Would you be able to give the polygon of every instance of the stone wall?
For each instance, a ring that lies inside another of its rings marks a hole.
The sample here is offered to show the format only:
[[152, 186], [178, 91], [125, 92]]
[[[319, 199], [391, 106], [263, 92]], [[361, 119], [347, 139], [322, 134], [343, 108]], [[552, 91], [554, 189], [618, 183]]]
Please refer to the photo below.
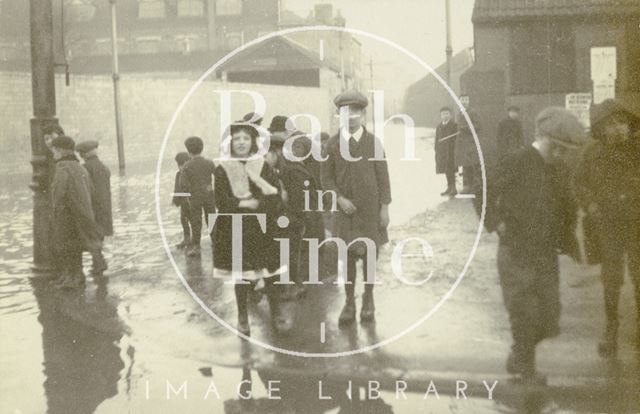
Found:
[[[332, 97], [329, 91], [315, 88], [229, 83], [206, 81], [196, 90], [180, 112], [167, 142], [165, 158], [172, 159], [176, 152], [184, 150], [182, 143], [187, 136], [198, 135], [205, 139], [207, 153], [212, 156], [219, 143], [220, 127], [220, 103], [219, 90], [250, 90], [258, 92], [265, 97], [267, 107], [263, 126], [268, 127], [271, 117], [278, 114], [290, 115], [298, 113], [309, 113], [317, 116], [326, 132], [332, 130]], [[128, 164], [157, 160], [165, 132], [180, 102], [194, 84], [192, 79], [162, 78], [137, 75], [122, 75], [121, 84], [121, 96], [125, 153]], [[117, 165], [112, 78], [105, 76], [86, 76], [72, 75], [70, 86], [66, 86], [63, 77], [56, 77], [57, 116], [66, 133], [78, 140], [93, 139], [100, 141], [100, 156], [110, 165]], [[30, 73], [14, 73], [2, 72], [0, 76], [0, 140], [3, 150], [0, 171], [30, 171], [30, 154], [29, 121], [33, 114]], [[237, 119], [254, 108], [252, 100], [246, 94], [232, 94], [231, 119]], [[305, 130], [307, 125], [299, 125]]]

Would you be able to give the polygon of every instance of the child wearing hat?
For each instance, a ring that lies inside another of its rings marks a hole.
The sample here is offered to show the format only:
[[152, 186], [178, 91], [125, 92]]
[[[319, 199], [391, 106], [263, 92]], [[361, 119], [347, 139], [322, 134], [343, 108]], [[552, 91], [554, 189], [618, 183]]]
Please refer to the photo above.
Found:
[[[346, 301], [339, 318], [339, 324], [344, 326], [353, 322], [356, 316], [355, 291], [357, 261], [363, 260], [365, 287], [360, 315], [361, 322], [370, 322], [375, 320], [375, 309], [373, 297], [373, 291], [375, 280], [375, 264], [379, 248], [388, 241], [387, 227], [389, 223], [388, 206], [391, 202], [390, 184], [387, 161], [376, 157], [376, 146], [383, 145], [363, 126], [368, 99], [358, 91], [347, 91], [337, 96], [333, 101], [339, 111], [346, 106], [349, 110], [348, 125], [341, 125], [339, 133], [331, 138], [327, 145], [327, 160], [321, 164], [322, 187], [336, 195], [339, 208], [334, 214], [334, 236], [344, 241], [348, 246], [346, 266], [347, 280], [345, 285]], [[375, 253], [369, 252], [369, 245], [362, 241], [363, 238], [375, 244]], [[351, 160], [343, 156], [343, 150], [348, 150]]]
[[[104, 242], [104, 237], [113, 235], [112, 204], [111, 198], [110, 175], [110, 170], [97, 156], [98, 141], [89, 140], [80, 143], [76, 145], [76, 150], [80, 156], [85, 161], [83, 165], [88, 172], [92, 185], [92, 204], [94, 211], [95, 219], [101, 239]], [[104, 272], [108, 267], [101, 250], [96, 250], [92, 252], [92, 268], [91, 273], [94, 278], [98, 278], [102, 276]]]

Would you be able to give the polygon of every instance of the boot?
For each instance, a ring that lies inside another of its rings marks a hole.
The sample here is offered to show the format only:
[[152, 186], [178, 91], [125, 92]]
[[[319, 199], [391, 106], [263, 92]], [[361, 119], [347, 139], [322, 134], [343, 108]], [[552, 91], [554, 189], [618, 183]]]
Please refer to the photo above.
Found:
[[250, 334], [250, 329], [248, 313], [248, 303], [247, 305], [249, 289], [251, 289], [251, 285], [241, 284], [236, 284], [235, 287], [235, 292], [238, 315], [237, 330], [244, 335], [249, 336]]
[[350, 324], [355, 321], [356, 316], [356, 312], [355, 299], [352, 297], [347, 297], [347, 299], [339, 317], [339, 326], [345, 326]]
[[193, 245], [187, 252], [187, 256], [192, 257], [200, 257], [201, 255], [201, 249], [199, 245]]
[[189, 241], [187, 239], [183, 239], [180, 243], [176, 244], [176, 248], [178, 249], [182, 249], [186, 248], [189, 244]]
[[451, 190], [451, 188], [450, 187], [446, 187], [448, 188], [444, 190], [444, 191], [439, 194], [442, 196], [446, 196], [450, 194]]
[[364, 292], [362, 306], [360, 314], [360, 318], [361, 322], [371, 322], [375, 321], [375, 308], [373, 296], [373, 292], [369, 290]]
[[598, 353], [601, 358], [615, 358], [617, 355], [617, 337], [618, 325], [617, 321], [611, 321], [607, 323], [607, 326], [603, 340], [599, 343], [598, 348]]
[[268, 293], [268, 299], [270, 311], [271, 321], [273, 327], [277, 334], [286, 334], [290, 331], [291, 327], [289, 320], [286, 316], [282, 310], [280, 300], [275, 293], [272, 291]]
[[[92, 268], [90, 273], [94, 277], [101, 277], [108, 268], [107, 263], [101, 251], [99, 250], [92, 253]], [[84, 273], [83, 276], [84, 279]]]

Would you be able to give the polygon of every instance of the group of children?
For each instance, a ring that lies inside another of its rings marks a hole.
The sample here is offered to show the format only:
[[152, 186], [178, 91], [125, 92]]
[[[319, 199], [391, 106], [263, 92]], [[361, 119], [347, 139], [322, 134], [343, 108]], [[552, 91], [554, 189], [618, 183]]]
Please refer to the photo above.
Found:
[[[368, 99], [356, 90], [339, 94], [334, 101], [337, 109], [347, 106], [351, 114], [349, 121], [336, 136], [330, 138], [324, 133], [320, 138], [324, 162], [319, 162], [309, 155], [313, 142], [301, 132], [295, 129], [285, 116], [274, 117], [268, 130], [270, 134], [269, 152], [263, 157], [251, 157], [258, 152], [258, 127], [263, 119], [255, 114], [247, 114], [243, 120], [232, 124], [227, 131], [230, 138], [229, 156], [216, 165], [202, 156], [203, 140], [197, 137], [186, 138], [187, 153], [181, 152], [175, 158], [179, 168], [175, 178], [173, 204], [179, 206], [184, 237], [177, 247], [186, 249], [187, 256], [199, 257], [203, 213], [208, 224], [209, 215], [217, 212], [218, 216], [211, 233], [214, 270], [227, 271], [240, 282], [234, 285], [238, 311], [238, 331], [248, 336], [250, 332], [247, 303], [251, 291], [258, 282], [264, 284], [270, 307], [272, 323], [277, 332], [287, 332], [291, 327], [291, 319], [281, 311], [280, 302], [305, 296], [304, 282], [309, 269], [303, 266], [305, 251], [309, 244], [303, 240], [315, 239], [319, 245], [324, 241], [326, 216], [331, 216], [331, 234], [348, 245], [346, 265], [345, 304], [339, 319], [340, 325], [348, 325], [356, 319], [355, 299], [356, 261], [366, 259], [369, 253], [362, 238], [372, 240], [378, 247], [387, 241], [386, 228], [389, 222], [388, 205], [391, 201], [389, 179], [386, 160], [369, 161], [375, 157], [375, 138], [363, 126]], [[234, 245], [233, 216], [248, 215], [242, 219], [242, 242], [241, 269], [233, 260]], [[361, 322], [374, 321], [373, 284], [366, 284], [361, 313]], [[289, 240], [289, 266], [280, 263], [280, 246], [278, 240]], [[355, 159], [345, 159], [340, 151], [341, 141], [348, 141], [348, 147]], [[293, 161], [284, 154], [285, 145], [290, 139], [292, 153], [305, 161]], [[289, 274], [290, 285], [273, 283], [285, 272]], [[265, 214], [267, 224], [261, 223], [256, 214]], [[319, 205], [327, 206], [324, 214]]]

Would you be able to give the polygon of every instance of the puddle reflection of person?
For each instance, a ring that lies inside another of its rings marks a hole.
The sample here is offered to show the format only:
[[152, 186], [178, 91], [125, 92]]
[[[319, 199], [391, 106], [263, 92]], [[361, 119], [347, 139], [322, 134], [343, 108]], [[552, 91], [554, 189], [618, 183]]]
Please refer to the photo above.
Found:
[[[46, 378], [43, 385], [47, 400], [49, 414], [92, 413], [104, 401], [116, 395], [118, 391], [117, 384], [124, 364], [120, 357], [120, 349], [117, 344], [122, 336], [122, 331], [118, 329], [119, 323], [97, 323], [106, 330], [102, 331], [91, 326], [84, 322], [70, 317], [77, 312], [80, 318], [86, 318], [86, 314], [91, 312], [82, 300], [86, 300], [80, 292], [62, 294], [50, 287], [46, 281], [31, 280], [40, 312], [38, 319], [42, 326], [43, 370]], [[91, 306], [98, 306], [102, 315], [117, 315], [116, 309], [103, 309], [105, 306], [115, 308], [106, 298], [106, 284], [96, 292], [98, 304], [94, 302]]]

